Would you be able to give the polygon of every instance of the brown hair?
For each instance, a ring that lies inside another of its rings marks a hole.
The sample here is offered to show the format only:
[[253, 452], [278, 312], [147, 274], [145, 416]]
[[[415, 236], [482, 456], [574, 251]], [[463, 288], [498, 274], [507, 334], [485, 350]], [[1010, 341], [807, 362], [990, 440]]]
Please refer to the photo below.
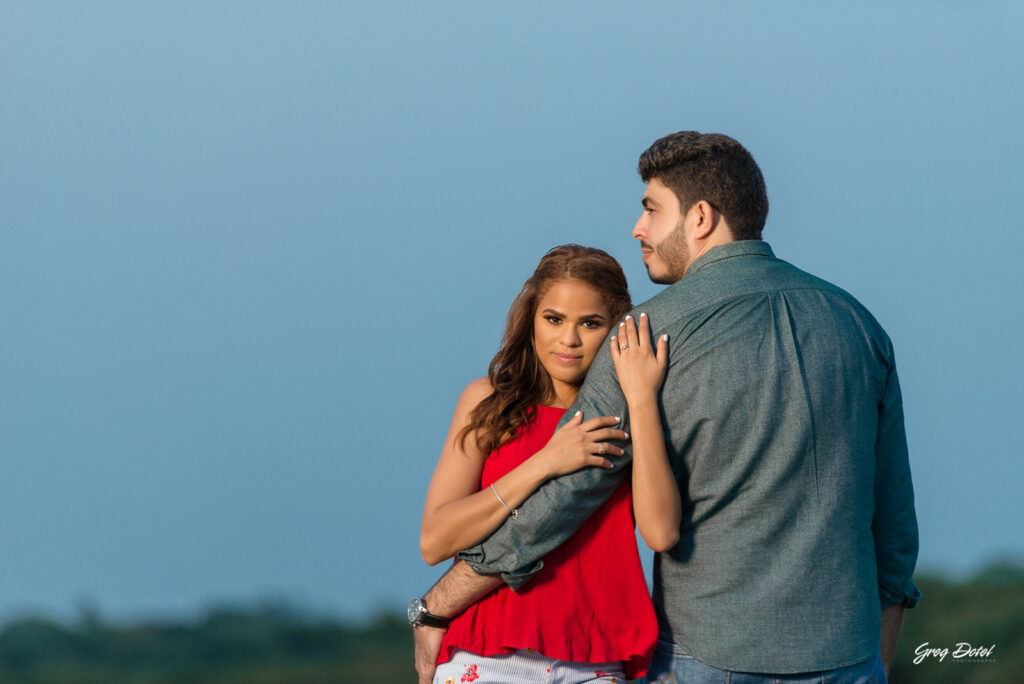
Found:
[[552, 391], [550, 378], [538, 358], [533, 346], [534, 318], [539, 301], [555, 281], [578, 280], [592, 286], [599, 292], [612, 320], [617, 321], [630, 309], [631, 301], [625, 276], [619, 263], [607, 253], [599, 249], [572, 244], [554, 247], [546, 253], [511, 305], [500, 347], [489, 366], [487, 374], [493, 391], [471, 411], [469, 423], [459, 435], [462, 445], [471, 433], [476, 432], [477, 447], [485, 454], [489, 454], [513, 435], [517, 429], [528, 422], [536, 405], [549, 399]]
[[693, 131], [682, 131], [661, 138], [653, 143], [639, 158], [638, 172], [645, 183], [656, 177], [676, 194], [683, 213], [700, 200], [707, 201], [726, 218], [735, 240], [760, 239], [769, 208], [765, 183], [760, 170], [750, 153], [736, 140], [721, 134], [703, 134]]

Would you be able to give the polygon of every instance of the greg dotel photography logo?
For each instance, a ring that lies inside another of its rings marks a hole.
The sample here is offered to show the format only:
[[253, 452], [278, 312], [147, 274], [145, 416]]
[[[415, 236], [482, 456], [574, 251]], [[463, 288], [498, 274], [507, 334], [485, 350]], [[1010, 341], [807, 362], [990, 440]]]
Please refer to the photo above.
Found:
[[915, 649], [914, 665], [919, 665], [930, 660], [938, 662], [967, 662], [971, 663], [988, 662], [993, 662], [995, 659], [993, 655], [997, 644], [983, 645], [973, 645], [968, 642], [959, 642], [952, 646], [946, 646], [924, 642]]

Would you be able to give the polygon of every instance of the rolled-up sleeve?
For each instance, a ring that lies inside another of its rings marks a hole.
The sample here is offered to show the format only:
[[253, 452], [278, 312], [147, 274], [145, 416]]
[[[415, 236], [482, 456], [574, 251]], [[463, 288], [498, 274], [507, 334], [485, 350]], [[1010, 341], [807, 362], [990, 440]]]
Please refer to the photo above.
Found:
[[880, 598], [882, 605], [902, 604], [909, 609], [915, 607], [922, 595], [912, 580], [918, 553], [918, 533], [900, 387], [894, 362], [890, 366], [879, 411], [878, 433], [876, 444], [875, 509], [872, 527], [875, 543]]
[[[548, 481], [519, 506], [517, 518], [509, 518], [484, 542], [458, 553], [478, 574], [500, 574], [510, 589], [519, 590], [543, 567], [543, 557], [566, 541], [613, 493], [625, 475], [632, 456], [629, 443], [621, 445], [626, 452], [626, 456], [613, 459], [614, 468], [588, 467]], [[595, 359], [575, 403], [566, 412], [558, 427], [564, 425], [578, 411], [582, 411], [584, 420], [606, 415], [622, 417], [621, 429], [628, 430], [627, 404], [618, 384], [611, 356], [605, 343]]]

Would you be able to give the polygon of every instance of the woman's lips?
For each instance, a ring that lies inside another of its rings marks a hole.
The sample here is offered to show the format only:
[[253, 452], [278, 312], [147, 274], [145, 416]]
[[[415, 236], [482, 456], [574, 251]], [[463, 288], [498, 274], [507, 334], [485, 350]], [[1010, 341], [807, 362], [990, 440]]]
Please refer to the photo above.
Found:
[[570, 364], [579, 362], [582, 358], [581, 356], [577, 356], [555, 353], [554, 355], [560, 362]]

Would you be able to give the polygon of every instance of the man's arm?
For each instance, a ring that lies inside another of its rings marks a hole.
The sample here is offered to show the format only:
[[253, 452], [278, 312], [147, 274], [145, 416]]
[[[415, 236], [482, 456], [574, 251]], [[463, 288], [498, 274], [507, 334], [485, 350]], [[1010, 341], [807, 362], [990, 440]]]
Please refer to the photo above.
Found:
[[495, 575], [482, 575], [475, 573], [465, 561], [459, 561], [449, 569], [427, 593], [423, 598], [426, 606], [431, 613], [444, 617], [453, 617], [461, 613], [467, 608], [502, 583], [501, 578]]
[[894, 657], [903, 621], [904, 609], [903, 604], [893, 604], [882, 608], [881, 625], [881, 636], [880, 647], [882, 662], [887, 675], [889, 674]]
[[875, 507], [872, 529], [875, 541], [880, 599], [882, 606], [880, 651], [886, 672], [891, 667], [902, 624], [904, 608], [915, 608], [921, 595], [912, 579], [918, 552], [918, 532], [904, 423], [901, 392], [894, 363], [889, 369], [884, 394], [879, 406], [878, 436], [876, 443]]
[[883, 606], [900, 602], [911, 609], [921, 596], [912, 580], [918, 552], [918, 533], [899, 382], [895, 366], [890, 365], [883, 397], [879, 407], [878, 433], [876, 439], [875, 506], [872, 530], [875, 541], [880, 595]]
[[[478, 575], [464, 561], [460, 561], [447, 571], [423, 598], [424, 605], [430, 613], [444, 617], [454, 617], [502, 583], [500, 576]], [[415, 662], [420, 684], [429, 684], [433, 678], [437, 660], [445, 630], [438, 628], [421, 625], [414, 628]]]
[[[498, 575], [514, 590], [520, 589], [542, 568], [542, 557], [566, 541], [614, 492], [623, 478], [632, 457], [631, 446], [621, 443], [626, 455], [613, 459], [613, 469], [590, 467], [547, 481], [518, 508], [516, 519], [509, 518], [485, 541], [458, 554], [477, 574]], [[618, 383], [608, 346], [603, 344], [574, 403], [566, 412], [559, 427], [572, 418], [576, 411], [582, 411], [584, 421], [599, 416], [618, 416], [622, 418], [619, 428], [628, 431], [627, 405]]]

